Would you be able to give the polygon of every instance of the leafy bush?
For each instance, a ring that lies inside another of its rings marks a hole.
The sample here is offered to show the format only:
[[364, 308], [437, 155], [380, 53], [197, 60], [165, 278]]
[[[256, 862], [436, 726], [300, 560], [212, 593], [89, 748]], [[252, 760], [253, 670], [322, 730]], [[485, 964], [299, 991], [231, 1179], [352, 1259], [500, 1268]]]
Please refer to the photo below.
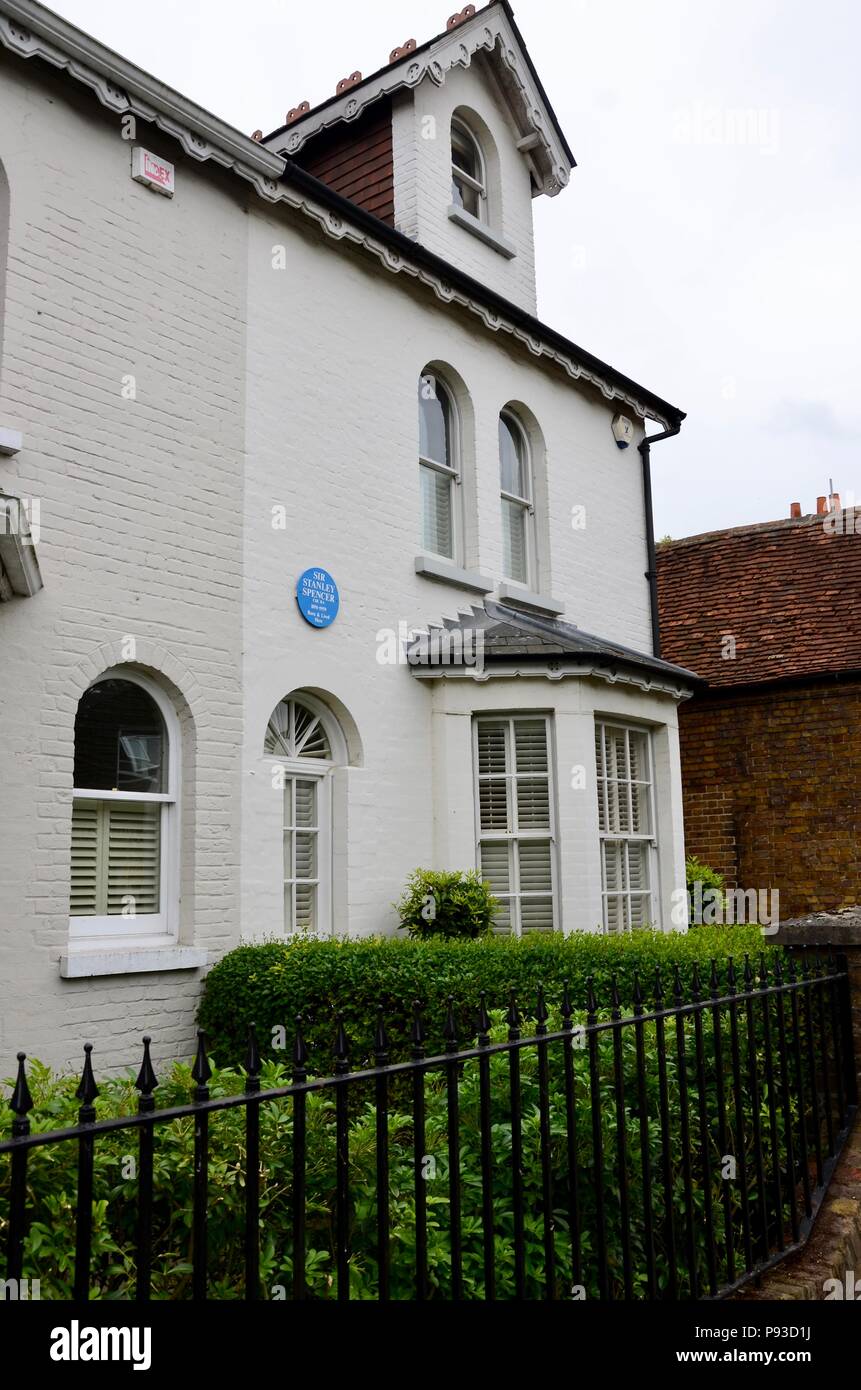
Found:
[[[620, 1034], [624, 1100], [619, 1110], [614, 1068], [614, 1036], [609, 1030], [596, 1034], [597, 1106], [590, 1106], [589, 1052], [571, 1044], [577, 1124], [574, 1145], [582, 1252], [582, 1283], [588, 1298], [597, 1298], [599, 1249], [595, 1182], [601, 1183], [605, 1220], [604, 1249], [613, 1296], [624, 1297], [623, 1253], [628, 1240], [635, 1298], [644, 1296], [647, 1267], [642, 1142], [649, 1144], [655, 1262], [659, 1292], [668, 1295], [671, 1240], [683, 1267], [692, 1240], [700, 1279], [707, 1275], [706, 1204], [708, 1200], [718, 1249], [725, 1247], [728, 1222], [738, 1250], [740, 1205], [747, 1199], [756, 1242], [758, 1211], [751, 1187], [755, 1169], [751, 1103], [745, 1073], [734, 1105], [731, 1078], [727, 1078], [725, 1149], [719, 1146], [717, 1067], [712, 1023], [706, 1018], [701, 1099], [692, 1017], [680, 1016], [680, 1023], [668, 1023], [662, 1049], [666, 1068], [665, 1125], [660, 1124], [659, 1034], [653, 1022], [642, 1024], [647, 1123], [643, 1124], [636, 1075], [636, 1029], [627, 1026]], [[118, 1130], [99, 1135], [95, 1147], [92, 1289], [94, 1298], [127, 1299], [134, 1296], [137, 1189], [135, 1132]], [[73, 1279], [77, 1144], [69, 1141], [32, 1150], [28, 1165], [29, 1232], [25, 1244], [24, 1277], [40, 1279], [42, 1299], [70, 1299]], [[195, 1120], [186, 1117], [156, 1125], [153, 1221], [153, 1297], [160, 1299], [190, 1298]], [[227, 1301], [244, 1295], [245, 1114], [241, 1106], [211, 1115], [208, 1211], [210, 1297]], [[265, 1102], [260, 1109], [261, 1279], [264, 1298], [289, 1297], [293, 1268], [292, 1217], [293, 1101], [288, 1098]], [[328, 1089], [307, 1097], [307, 1286], [312, 1299], [335, 1298], [336, 1131], [334, 1094]], [[378, 1276], [375, 1113], [354, 1082], [348, 1139], [352, 1297], [374, 1299]], [[451, 1297], [446, 1082], [440, 1069], [425, 1078], [426, 1133], [422, 1157], [426, 1183], [430, 1297]], [[460, 1148], [464, 1291], [466, 1298], [484, 1297], [479, 1066], [473, 1059], [460, 1065]], [[393, 1097], [388, 1120], [392, 1298], [411, 1299], [415, 1269], [414, 1140], [411, 1107]], [[498, 1052], [489, 1056], [493, 1161], [491, 1169], [497, 1298], [514, 1297], [514, 1238], [508, 1057]], [[544, 1297], [543, 1208], [538, 1053], [532, 1045], [519, 1049], [521, 1075], [526, 1297]], [[557, 1298], [571, 1298], [573, 1181], [565, 1128], [566, 1097], [563, 1047], [548, 1044], [548, 1094]], [[53, 1130], [76, 1122], [75, 1079], [58, 1079], [38, 1063], [30, 1069], [34, 1130]], [[98, 1118], [134, 1114], [136, 1097], [130, 1078], [101, 1083]], [[193, 1087], [189, 1068], [177, 1065], [156, 1092], [160, 1108], [187, 1104]], [[748, 1189], [721, 1181], [721, 1153], [746, 1154]], [[213, 1098], [241, 1091], [242, 1073], [222, 1068], [209, 1082]], [[6, 1243], [10, 1163], [0, 1157], [0, 1242]], [[262, 1071], [264, 1091], [289, 1083], [284, 1066], [269, 1062]], [[619, 1124], [626, 1130], [627, 1217], [619, 1171]], [[731, 1034], [724, 1014], [719, 1027], [724, 1059], [730, 1055]], [[492, 1041], [507, 1036], [501, 1013], [493, 1018]], [[759, 1022], [750, 1033], [755, 1056], [763, 1053]], [[665, 1131], [670, 1187], [662, 1187]], [[785, 1219], [769, 1205], [766, 1216], [773, 1229]], [[782, 1153], [784, 1117], [777, 1115], [775, 1136]], [[598, 1126], [603, 1156], [594, 1148], [593, 1119]], [[686, 1085], [690, 1131], [681, 1117]], [[687, 1193], [682, 1153], [691, 1157]], [[684, 1050], [677, 1046], [677, 1028], [685, 1032]], [[550, 1014], [550, 1030], [559, 1028], [559, 1015]], [[690, 1296], [683, 1276], [678, 1296]]]
[[412, 938], [444, 937], [473, 939], [488, 935], [501, 905], [491, 892], [489, 885], [483, 882], [477, 870], [466, 872], [442, 872], [417, 869], [410, 877], [401, 900], [395, 906], [399, 914], [401, 928], [406, 929]]
[[720, 895], [720, 899], [711, 899], [716, 904], [723, 906], [725, 886], [724, 876], [701, 861], [695, 856], [688, 856], [685, 861], [686, 877], [686, 885], [691, 912], [691, 925], [700, 927], [702, 923], [695, 920], [696, 903], [701, 905], [707, 894], [713, 891]]
[[390, 1053], [396, 1061], [409, 1057], [412, 1001], [422, 1002], [430, 1049], [441, 1053], [448, 997], [454, 996], [458, 1037], [464, 1042], [475, 1037], [475, 1018], [482, 990], [490, 1008], [503, 1008], [513, 987], [525, 1018], [533, 1016], [538, 984], [544, 984], [549, 1004], [558, 1003], [567, 978], [574, 1007], [585, 1007], [587, 978], [592, 976], [600, 1003], [608, 1003], [612, 975], [617, 975], [623, 1004], [631, 1005], [634, 973], [638, 970], [646, 997], [651, 998], [657, 966], [662, 969], [666, 988], [673, 963], [678, 962], [686, 982], [696, 961], [706, 980], [713, 956], [722, 964], [730, 956], [756, 955], [766, 944], [758, 927], [708, 928], [690, 934], [639, 932], [611, 938], [596, 934], [538, 935], [522, 939], [491, 937], [477, 941], [436, 939], [417, 941], [397, 939], [312, 940], [298, 939], [242, 946], [223, 957], [207, 977], [199, 1017], [221, 1065], [235, 1063], [243, 1058], [248, 1025], [255, 1021], [266, 1055], [284, 1061], [296, 1016], [302, 1014], [314, 1069], [323, 1074], [331, 1067], [336, 1013], [341, 1013], [350, 1043], [350, 1061], [355, 1067], [371, 1061], [377, 1013], [382, 1008], [390, 1038]]

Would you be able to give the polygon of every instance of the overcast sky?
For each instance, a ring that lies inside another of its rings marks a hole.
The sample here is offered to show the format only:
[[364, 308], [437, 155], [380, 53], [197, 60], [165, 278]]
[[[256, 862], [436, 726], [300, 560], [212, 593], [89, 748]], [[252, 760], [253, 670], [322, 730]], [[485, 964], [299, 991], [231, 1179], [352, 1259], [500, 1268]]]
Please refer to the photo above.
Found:
[[[584, 347], [689, 412], [681, 437], [654, 449], [656, 532], [678, 536], [787, 516], [791, 500], [810, 512], [832, 476], [836, 490], [861, 502], [859, 450], [861, 183], [859, 144], [861, 5], [853, 0], [615, 0], [518, 0], [515, 15], [579, 165], [563, 195], [535, 201], [540, 316]], [[372, 73], [410, 36], [421, 42], [444, 29], [453, 0], [329, 0], [314, 6], [291, 0], [148, 0], [144, 7], [107, 0], [53, 0], [52, 8], [177, 89], [246, 132], [280, 126], [289, 107], [333, 94], [337, 80], [355, 70]]]

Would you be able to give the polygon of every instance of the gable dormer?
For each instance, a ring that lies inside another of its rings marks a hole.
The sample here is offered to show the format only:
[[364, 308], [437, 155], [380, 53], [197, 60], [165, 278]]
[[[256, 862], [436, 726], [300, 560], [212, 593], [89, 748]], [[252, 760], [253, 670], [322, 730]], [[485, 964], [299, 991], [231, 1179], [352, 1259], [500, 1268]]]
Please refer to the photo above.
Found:
[[265, 139], [266, 147], [296, 162], [337, 191], [531, 313], [536, 312], [532, 199], [543, 194], [554, 196], [568, 183], [575, 162], [518, 31], [508, 0], [494, 0], [479, 12], [471, 5], [449, 19], [445, 32], [419, 47], [413, 39], [391, 53], [388, 65], [367, 79], [357, 72], [339, 82], [335, 97], [311, 109], [306, 101], [289, 113], [288, 124]]

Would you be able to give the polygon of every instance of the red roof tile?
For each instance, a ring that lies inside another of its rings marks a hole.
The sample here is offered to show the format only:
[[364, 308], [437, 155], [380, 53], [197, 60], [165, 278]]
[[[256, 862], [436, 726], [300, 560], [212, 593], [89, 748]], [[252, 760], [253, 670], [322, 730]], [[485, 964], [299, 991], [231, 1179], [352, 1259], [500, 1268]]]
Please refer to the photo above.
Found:
[[[861, 509], [848, 509], [828, 517], [814, 516], [716, 532], [659, 545], [657, 569], [663, 658], [692, 670], [716, 686], [742, 685], [861, 669]], [[725, 638], [735, 638], [735, 659], [722, 655], [731, 649]]]

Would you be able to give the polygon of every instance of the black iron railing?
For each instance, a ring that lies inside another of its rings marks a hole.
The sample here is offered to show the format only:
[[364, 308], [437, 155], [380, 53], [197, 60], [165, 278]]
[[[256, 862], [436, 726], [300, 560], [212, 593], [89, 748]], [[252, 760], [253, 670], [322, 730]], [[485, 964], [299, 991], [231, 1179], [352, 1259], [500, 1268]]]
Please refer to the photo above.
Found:
[[[89, 1043], [78, 1091], [78, 1124], [62, 1130], [32, 1129], [32, 1099], [22, 1053], [12, 1097], [12, 1137], [0, 1145], [9, 1167], [0, 1176], [0, 1220], [6, 1223], [6, 1297], [25, 1276], [51, 1282], [28, 1233], [46, 1218], [39, 1155], [76, 1144], [77, 1170], [70, 1182], [74, 1219], [73, 1299], [96, 1297], [266, 1297], [317, 1298], [695, 1299], [724, 1296], [805, 1242], [858, 1105], [846, 957], [825, 959], [770, 956], [712, 971], [706, 988], [696, 967], [686, 982], [675, 968], [668, 1003], [659, 971], [648, 1004], [636, 975], [627, 1016], [614, 978], [605, 1007], [588, 981], [584, 1010], [574, 1010], [568, 987], [552, 1016], [541, 990], [528, 1028], [512, 995], [505, 1014], [491, 1015], [481, 996], [474, 1046], [462, 1048], [450, 1006], [441, 1053], [429, 1057], [422, 1008], [415, 1005], [410, 1058], [392, 1061], [382, 1016], [373, 1043], [373, 1066], [351, 1072], [345, 1026], [336, 1023], [334, 1074], [314, 1077], [298, 1020], [289, 1084], [267, 1087], [256, 1032], [251, 1028], [242, 1093], [213, 1095], [206, 1038], [199, 1034], [191, 1103], [157, 1109], [148, 1037], [137, 1081], [138, 1113], [100, 1119]], [[93, 1270], [96, 1157], [120, 1135], [137, 1136], [134, 1201], [99, 1206], [99, 1222], [114, 1222], [112, 1249], [126, 1243], [134, 1279], [114, 1288], [101, 1258]], [[162, 1234], [173, 1207], [189, 1206], [187, 1280], [167, 1272]], [[191, 1173], [160, 1171], [160, 1141], [191, 1124]], [[240, 1190], [233, 1265], [208, 1235], [214, 1212], [228, 1209]], [[287, 1162], [277, 1183], [269, 1178], [275, 1153]], [[221, 1131], [238, 1111], [245, 1124]], [[272, 1255], [273, 1231], [287, 1248]]]

